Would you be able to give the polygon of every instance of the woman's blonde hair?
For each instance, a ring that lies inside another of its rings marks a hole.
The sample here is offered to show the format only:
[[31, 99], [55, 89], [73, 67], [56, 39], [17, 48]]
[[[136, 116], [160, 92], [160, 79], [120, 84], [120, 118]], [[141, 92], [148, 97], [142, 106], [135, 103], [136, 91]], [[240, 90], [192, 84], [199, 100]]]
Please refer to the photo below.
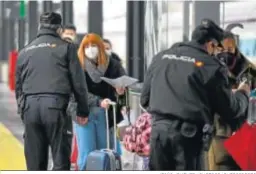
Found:
[[94, 33], [90, 33], [86, 35], [85, 35], [79, 47], [78, 52], [78, 57], [81, 65], [85, 70], [85, 64], [84, 64], [86, 57], [86, 56], [84, 52], [85, 48], [90, 44], [94, 44], [98, 47], [99, 51], [99, 52], [97, 60], [97, 65], [106, 65], [107, 63], [107, 58], [106, 56], [104, 44], [102, 38], [98, 35]]

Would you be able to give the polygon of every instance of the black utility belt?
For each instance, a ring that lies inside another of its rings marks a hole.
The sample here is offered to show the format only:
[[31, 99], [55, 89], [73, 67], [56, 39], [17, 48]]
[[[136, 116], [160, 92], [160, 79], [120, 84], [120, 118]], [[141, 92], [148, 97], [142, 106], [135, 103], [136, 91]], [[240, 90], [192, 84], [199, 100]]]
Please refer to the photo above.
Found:
[[179, 132], [185, 137], [189, 138], [200, 137], [198, 136], [202, 137], [202, 126], [198, 126], [197, 124], [189, 122], [180, 119], [176, 119], [175, 118], [171, 119], [167, 119], [155, 120], [154, 119], [152, 127], [153, 126], [159, 124], [169, 124]]
[[66, 99], [68, 99], [69, 101], [70, 95], [69, 94], [65, 94], [55, 93], [36, 93], [34, 94], [25, 94], [23, 95], [27, 98], [28, 97], [60, 97]]
[[175, 116], [163, 114], [153, 114], [157, 116], [152, 118], [154, 119], [153, 123], [166, 123], [170, 122], [175, 125], [172, 125], [177, 128], [178, 132], [179, 130], [183, 136], [190, 138], [197, 136], [201, 136], [200, 137], [207, 135], [211, 135], [214, 133], [214, 129], [213, 125], [193, 122], [189, 120], [185, 120]]

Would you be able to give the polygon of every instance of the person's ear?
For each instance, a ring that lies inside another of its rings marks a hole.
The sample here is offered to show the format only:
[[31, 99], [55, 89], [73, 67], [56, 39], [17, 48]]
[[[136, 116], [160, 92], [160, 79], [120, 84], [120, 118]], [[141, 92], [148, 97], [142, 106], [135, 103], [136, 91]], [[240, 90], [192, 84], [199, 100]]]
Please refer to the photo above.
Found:
[[63, 32], [63, 28], [61, 27], [59, 27], [56, 32], [61, 36]]
[[206, 47], [208, 54], [212, 55], [214, 53], [214, 49], [215, 47], [213, 42], [211, 41], [210, 41], [206, 43]]

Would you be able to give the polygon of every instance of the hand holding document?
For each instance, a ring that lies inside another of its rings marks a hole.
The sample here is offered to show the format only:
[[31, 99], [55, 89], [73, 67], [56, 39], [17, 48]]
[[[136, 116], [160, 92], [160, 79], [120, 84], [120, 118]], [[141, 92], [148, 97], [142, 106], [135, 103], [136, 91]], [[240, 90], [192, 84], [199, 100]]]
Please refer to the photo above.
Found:
[[137, 81], [138, 83], [138, 79], [136, 79], [125, 75], [118, 78], [114, 79], [107, 78], [105, 77], [101, 77], [101, 79], [115, 88], [125, 88], [130, 86], [136, 83]]

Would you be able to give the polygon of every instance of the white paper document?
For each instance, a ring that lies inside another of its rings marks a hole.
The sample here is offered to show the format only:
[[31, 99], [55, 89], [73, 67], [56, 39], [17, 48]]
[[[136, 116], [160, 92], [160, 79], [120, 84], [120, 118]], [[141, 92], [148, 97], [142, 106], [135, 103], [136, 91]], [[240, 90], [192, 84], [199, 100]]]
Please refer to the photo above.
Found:
[[112, 86], [116, 88], [117, 87], [128, 87], [136, 83], [137, 81], [138, 83], [138, 79], [136, 79], [125, 75], [118, 78], [114, 79], [107, 78], [105, 77], [101, 77], [101, 79]]

